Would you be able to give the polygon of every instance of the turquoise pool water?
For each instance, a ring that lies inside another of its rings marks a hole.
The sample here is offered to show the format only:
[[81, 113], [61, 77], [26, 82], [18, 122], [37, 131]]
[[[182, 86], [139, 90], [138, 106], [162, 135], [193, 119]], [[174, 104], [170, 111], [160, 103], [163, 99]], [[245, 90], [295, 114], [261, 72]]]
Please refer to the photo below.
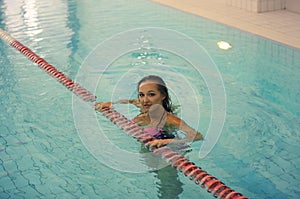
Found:
[[[57, 0], [47, 1], [18, 1], [2, 0], [0, 4], [0, 27], [5, 30], [73, 79], [83, 80], [78, 75], [89, 55], [108, 40], [113, 40], [117, 34], [138, 28], [156, 27], [175, 31], [192, 39], [206, 50], [222, 77], [226, 95], [226, 118], [220, 137], [213, 149], [206, 157], [199, 159], [199, 152], [203, 143], [193, 143], [191, 152], [187, 154], [190, 160], [220, 179], [232, 188], [251, 198], [299, 198], [300, 176], [299, 172], [300, 110], [299, 76], [300, 50], [296, 49], [201, 18], [158, 5], [144, 0], [124, 1], [61, 1]], [[77, 98], [15, 50], [0, 41], [0, 100], [1, 104], [0, 109], [0, 198], [213, 198], [210, 194], [170, 168], [157, 171], [134, 173], [117, 170], [106, 165], [91, 153], [81, 139], [74, 116], [74, 102]], [[95, 70], [98, 59], [94, 61], [90, 75], [103, 75], [95, 90], [99, 100], [108, 100], [131, 96], [135, 96], [135, 84], [137, 79], [150, 72], [163, 75], [172, 89], [173, 101], [181, 105], [180, 113], [189, 124], [206, 134], [209, 128], [210, 117], [212, 112], [211, 95], [204, 77], [199, 77], [192, 72], [193, 66], [186, 57], [163, 49], [154, 50], [146, 47], [157, 45], [149, 32], [145, 31], [143, 36], [136, 39], [138, 50], [129, 51], [112, 60], [106, 71]], [[124, 133], [101, 116], [96, 114], [101, 130], [117, 148], [136, 153], [141, 150], [141, 145]], [[129, 106], [116, 106], [118, 110], [130, 118], [138, 111]], [[230, 42], [234, 48], [227, 51], [220, 50], [216, 45], [221, 39]], [[112, 45], [107, 51], [114, 52], [117, 47]], [[89, 90], [95, 85], [85, 85]], [[195, 109], [187, 115], [186, 110]], [[174, 44], [183, 44], [177, 40]], [[190, 49], [192, 55], [195, 49]]]

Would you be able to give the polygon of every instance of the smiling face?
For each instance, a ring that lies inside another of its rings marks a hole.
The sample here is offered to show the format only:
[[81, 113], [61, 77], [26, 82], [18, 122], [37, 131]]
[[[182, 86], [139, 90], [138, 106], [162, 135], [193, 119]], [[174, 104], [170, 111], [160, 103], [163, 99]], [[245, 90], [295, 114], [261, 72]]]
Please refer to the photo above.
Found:
[[165, 98], [165, 96], [161, 94], [162, 93], [158, 90], [157, 83], [148, 81], [141, 83], [138, 89], [138, 97], [143, 109], [148, 111], [150, 109], [151, 105], [156, 104], [162, 105], [162, 103]]

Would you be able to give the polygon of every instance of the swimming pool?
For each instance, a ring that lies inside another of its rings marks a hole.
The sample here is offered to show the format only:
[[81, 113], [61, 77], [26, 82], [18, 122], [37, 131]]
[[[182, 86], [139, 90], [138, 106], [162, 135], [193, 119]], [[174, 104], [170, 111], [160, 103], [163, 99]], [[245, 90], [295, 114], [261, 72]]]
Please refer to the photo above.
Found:
[[[300, 51], [217, 23], [141, 0], [135, 0], [129, 5], [127, 1], [94, 1], [84, 2], [72, 0], [67, 2], [57, 1], [7, 1], [1, 1], [0, 26], [64, 73], [75, 79], [85, 60], [95, 47], [117, 34], [137, 28], [156, 27], [173, 30], [188, 36], [204, 47], [216, 65], [222, 77], [226, 93], [226, 120], [219, 140], [210, 153], [203, 159], [198, 159], [201, 143], [192, 143], [193, 151], [186, 155], [194, 162], [233, 188], [251, 198], [296, 198], [299, 194], [299, 137], [300, 115], [299, 98]], [[1, 113], [1, 142], [0, 149], [1, 165], [0, 170], [1, 198], [163, 198], [172, 193], [174, 198], [213, 198], [209, 194], [181, 175], [170, 171], [132, 173], [115, 170], [103, 164], [90, 153], [80, 139], [73, 116], [72, 94], [16, 51], [1, 41], [0, 51], [1, 63], [0, 89]], [[95, 93], [102, 100], [108, 100], [126, 96], [135, 96], [135, 79], [149, 71], [163, 74], [173, 89], [174, 102], [187, 101], [182, 107], [194, 108], [193, 97], [197, 100], [201, 121], [197, 120], [194, 112], [189, 115], [184, 115], [184, 119], [205, 134], [209, 127], [211, 108], [211, 97], [204, 80], [194, 76], [189, 70], [193, 66], [179, 55], [161, 50], [154, 53], [135, 51], [122, 54], [118, 59], [113, 60], [103, 76], [105, 82], [98, 85]], [[125, 150], [136, 152], [141, 150], [140, 144], [104, 119], [101, 115], [97, 115], [103, 131], [115, 145]], [[192, 96], [186, 91], [177, 84], [176, 71], [184, 75], [190, 88], [200, 96]], [[133, 81], [125, 81], [116, 88], [113, 84], [131, 69], [141, 65], [140, 71], [134, 71]], [[216, 43], [222, 39], [231, 43], [233, 48], [227, 51], [218, 49]], [[117, 106], [119, 110], [131, 117], [136, 113], [131, 107]], [[148, 41], [152, 42], [151, 34], [145, 33], [144, 38], [137, 38], [137, 43]], [[172, 72], [161, 68], [172, 66]], [[102, 71], [96, 71], [97, 76]], [[116, 50], [111, 47], [108, 51]]]

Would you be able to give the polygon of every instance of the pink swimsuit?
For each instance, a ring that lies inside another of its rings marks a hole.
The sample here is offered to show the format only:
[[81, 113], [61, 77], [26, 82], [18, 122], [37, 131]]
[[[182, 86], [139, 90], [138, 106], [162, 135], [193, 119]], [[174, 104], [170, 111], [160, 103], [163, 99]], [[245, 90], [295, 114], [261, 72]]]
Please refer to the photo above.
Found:
[[162, 129], [158, 129], [155, 127], [147, 127], [149, 128], [144, 128], [143, 130], [154, 137], [158, 139], [161, 139], [162, 134], [163, 130]]
[[[155, 127], [147, 127], [142, 129], [144, 130], [144, 131], [148, 133], [148, 134], [153, 136], [154, 137], [158, 139], [161, 139], [162, 135], [163, 129], [158, 129]], [[134, 123], [135, 122], [134, 119], [133, 117], [133, 119], [129, 120]]]

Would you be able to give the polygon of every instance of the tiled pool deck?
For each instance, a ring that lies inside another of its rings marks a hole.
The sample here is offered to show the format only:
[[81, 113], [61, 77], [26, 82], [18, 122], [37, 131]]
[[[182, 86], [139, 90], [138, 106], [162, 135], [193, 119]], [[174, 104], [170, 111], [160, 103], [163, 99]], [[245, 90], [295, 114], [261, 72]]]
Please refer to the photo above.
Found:
[[300, 14], [294, 13], [289, 11], [283, 10], [269, 12], [259, 13], [252, 12], [244, 10], [228, 5], [227, 5], [225, 1], [215, 0], [184, 0], [186, 1], [178, 0], [151, 0], [161, 4], [167, 6], [187, 12], [231, 26], [275, 41], [300, 49]]

